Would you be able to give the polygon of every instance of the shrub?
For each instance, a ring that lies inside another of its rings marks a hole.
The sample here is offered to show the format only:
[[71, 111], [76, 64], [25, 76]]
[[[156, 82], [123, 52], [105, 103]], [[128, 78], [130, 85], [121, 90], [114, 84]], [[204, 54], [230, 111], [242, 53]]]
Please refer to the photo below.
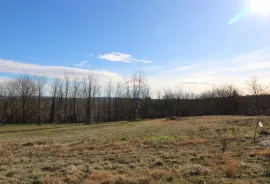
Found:
[[232, 177], [237, 173], [238, 169], [238, 165], [236, 161], [236, 160], [229, 156], [224, 156], [223, 159], [223, 164], [222, 169], [225, 173], [227, 177]]

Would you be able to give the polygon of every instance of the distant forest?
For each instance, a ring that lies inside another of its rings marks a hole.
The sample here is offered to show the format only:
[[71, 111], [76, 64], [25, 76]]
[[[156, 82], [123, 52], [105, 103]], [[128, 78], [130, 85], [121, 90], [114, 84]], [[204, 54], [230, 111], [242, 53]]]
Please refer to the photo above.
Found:
[[[270, 115], [270, 97], [267, 93], [267, 86], [259, 83], [256, 77], [252, 77], [247, 83], [247, 88], [251, 94], [247, 96], [243, 96], [239, 90], [233, 85], [221, 85], [199, 94], [191, 93], [187, 93], [178, 89], [165, 89], [161, 90], [155, 94], [155, 98], [151, 98], [150, 87], [147, 83], [146, 76], [140, 72], [135, 72], [131, 78], [115, 83], [110, 81], [105, 84], [100, 84], [97, 77], [91, 73], [87, 76], [81, 79], [75, 78], [66, 74], [61, 78], [54, 78], [49, 80], [44, 76], [22, 75], [15, 79], [0, 83], [0, 123], [85, 123], [90, 124], [102, 122], [124, 121], [122, 120], [133, 121], [138, 119], [171, 117], [178, 116], [225, 115], [256, 115], [261, 114]], [[50, 85], [50, 96], [44, 96], [44, 85]]]

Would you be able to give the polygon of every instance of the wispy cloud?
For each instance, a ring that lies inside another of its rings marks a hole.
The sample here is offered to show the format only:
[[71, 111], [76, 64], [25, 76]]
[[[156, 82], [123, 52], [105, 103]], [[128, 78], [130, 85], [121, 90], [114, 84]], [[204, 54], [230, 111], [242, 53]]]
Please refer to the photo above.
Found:
[[133, 62], [150, 63], [153, 61], [149, 60], [144, 60], [132, 58], [134, 57], [131, 55], [119, 52], [110, 52], [112, 53], [102, 54], [104, 55], [99, 55], [98, 58], [106, 60], [113, 62], [128, 62], [126, 63]]
[[86, 66], [88, 63], [88, 61], [82, 61], [78, 63], [73, 66], [78, 67], [80, 68]]
[[[245, 91], [247, 87], [245, 82], [252, 76], [257, 76], [261, 83], [269, 84], [270, 72], [270, 50], [264, 49], [265, 50], [260, 50], [236, 55], [236, 56], [224, 58], [215, 58], [187, 61], [186, 61], [180, 65], [153, 65], [148, 65], [140, 69], [145, 70], [148, 76], [147, 78], [153, 94], [155, 94], [155, 91], [164, 89], [168, 87], [175, 88], [179, 87], [186, 91], [191, 91], [197, 93], [201, 92], [207, 89], [211, 89], [212, 85], [228, 84], [232, 84], [238, 87], [240, 90]], [[34, 74], [40, 73], [52, 77], [61, 77], [65, 72], [76, 77], [82, 77], [87, 75], [91, 72], [97, 75], [101, 83], [110, 79], [114, 81], [123, 79], [120, 74], [104, 70], [89, 70], [81, 68], [57, 66], [47, 66], [37, 65], [8, 60], [0, 60], [0, 72], [23, 74], [23, 73]], [[135, 69], [130, 69], [130, 74]], [[174, 63], [178, 63], [182, 61], [177, 61]], [[2, 78], [4, 81], [6, 78]]]
[[247, 53], [234, 57], [222, 59], [210, 60], [200, 64], [200, 68], [205, 70], [205, 72], [212, 72], [212, 74], [216, 73], [220, 73], [245, 72], [252, 72], [261, 70], [270, 69], [270, 57], [269, 50], [260, 50], [256, 51]]
[[246, 82], [249, 78], [253, 76], [257, 76], [261, 83], [269, 84], [270, 72], [270, 54], [269, 49], [262, 49], [240, 54], [231, 57], [223, 58], [215, 58], [195, 60], [189, 61], [190, 62], [185, 61], [185, 64], [171, 66], [169, 67], [162, 67], [157, 71], [155, 75], [149, 76], [149, 81], [153, 90], [153, 91], [164, 88], [169, 87], [174, 88], [178, 86], [185, 90], [196, 92], [200, 92], [210, 88], [214, 85], [228, 84], [232, 84], [236, 86], [241, 90], [245, 92], [247, 87]]
[[0, 76], [0, 83], [3, 82], [5, 82], [10, 80], [12, 79], [4, 76]]
[[8, 60], [0, 59], [0, 72], [12, 73], [17, 74], [28, 74], [32, 75], [39, 74], [47, 75], [49, 77], [63, 77], [64, 73], [80, 78], [86, 76], [90, 73], [94, 73], [101, 82], [111, 80], [113, 81], [122, 80], [122, 76], [116, 73], [105, 70], [89, 70], [77, 68], [68, 67], [60, 66], [48, 66], [32, 64], [19, 62], [11, 60]]
[[189, 70], [195, 67], [197, 65], [193, 64], [195, 65], [191, 65], [179, 66], [176, 67], [171, 70], [173, 72], [177, 72]]
[[199, 82], [193, 81], [187, 82], [189, 81], [181, 81], [183, 82], [180, 81], [181, 84], [195, 84], [208, 85], [214, 85], [212, 83], [204, 81]]

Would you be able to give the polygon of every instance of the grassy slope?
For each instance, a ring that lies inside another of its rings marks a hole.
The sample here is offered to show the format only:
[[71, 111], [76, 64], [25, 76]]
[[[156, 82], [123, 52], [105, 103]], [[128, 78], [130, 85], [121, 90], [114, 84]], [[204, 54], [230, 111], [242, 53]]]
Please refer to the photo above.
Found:
[[[133, 184], [179, 183], [223, 183], [259, 183], [264, 184], [270, 182], [270, 169], [269, 150], [262, 152], [263, 148], [253, 143], [254, 125], [253, 119], [245, 117], [214, 116], [216, 117], [196, 117], [172, 121], [162, 119], [128, 123], [119, 123], [96, 125], [48, 125], [16, 126], [0, 126], [0, 183], [31, 183], [35, 184], [44, 183], [82, 183], [96, 184], [100, 183], [109, 184]], [[228, 147], [225, 153], [221, 155], [221, 142], [224, 138], [228, 140]]]

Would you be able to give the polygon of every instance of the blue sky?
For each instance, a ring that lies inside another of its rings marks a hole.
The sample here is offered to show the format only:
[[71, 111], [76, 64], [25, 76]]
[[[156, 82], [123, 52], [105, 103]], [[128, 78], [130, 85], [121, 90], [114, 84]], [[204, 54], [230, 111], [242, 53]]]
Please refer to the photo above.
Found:
[[242, 87], [248, 77], [256, 75], [263, 81], [269, 78], [270, 62], [270, 34], [269, 14], [250, 13], [233, 24], [227, 22], [248, 6], [248, 0], [137, 0], [132, 1], [126, 0], [75, 0], [40, 1], [32, 0], [0, 0], [0, 76], [4, 79], [11, 78], [20, 73], [44, 72], [49, 76], [61, 75], [66, 70], [75, 75], [85, 74], [89, 69], [101, 76], [102, 80], [114, 78], [118, 80], [129, 75], [136, 70], [144, 70], [148, 75], [149, 83], [155, 89], [167, 87], [180, 86], [188, 90], [202, 90], [214, 84], [233, 83]]

